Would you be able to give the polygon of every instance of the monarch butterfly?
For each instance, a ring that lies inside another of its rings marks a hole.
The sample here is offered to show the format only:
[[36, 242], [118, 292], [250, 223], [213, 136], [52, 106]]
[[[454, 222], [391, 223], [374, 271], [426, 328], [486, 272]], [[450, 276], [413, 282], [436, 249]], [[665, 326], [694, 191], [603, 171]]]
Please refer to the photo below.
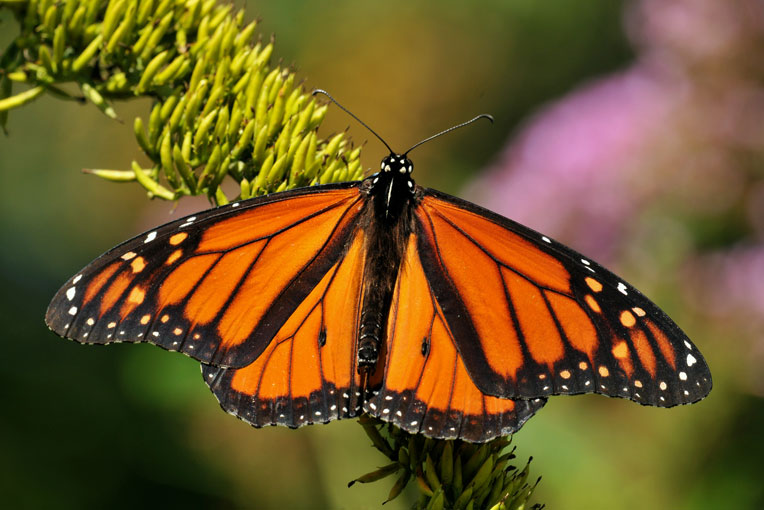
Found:
[[517, 431], [552, 395], [594, 393], [627, 398], [644, 405], [667, 407], [695, 402], [706, 396], [712, 387], [711, 373], [702, 355], [675, 323], [641, 293], [598, 264], [546, 236], [471, 203], [413, 183], [410, 151], [422, 143], [485, 116], [480, 116], [422, 141], [401, 155], [391, 150], [377, 173], [361, 181], [302, 188], [230, 204], [171, 222], [134, 238], [99, 256], [58, 290], [47, 311], [46, 323], [58, 335], [84, 343], [149, 342], [201, 361], [203, 377], [224, 409], [256, 427], [276, 424], [295, 427], [368, 413], [410, 432], [437, 438], [481, 442]]

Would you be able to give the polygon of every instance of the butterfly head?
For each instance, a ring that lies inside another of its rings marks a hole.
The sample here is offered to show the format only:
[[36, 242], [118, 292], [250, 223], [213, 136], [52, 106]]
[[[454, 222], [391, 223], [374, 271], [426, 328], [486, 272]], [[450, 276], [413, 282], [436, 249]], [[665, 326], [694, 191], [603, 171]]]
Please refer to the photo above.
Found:
[[409, 158], [404, 155], [391, 153], [391, 154], [384, 158], [381, 163], [381, 172], [396, 174], [401, 174], [408, 175], [412, 173], [413, 169], [413, 164]]

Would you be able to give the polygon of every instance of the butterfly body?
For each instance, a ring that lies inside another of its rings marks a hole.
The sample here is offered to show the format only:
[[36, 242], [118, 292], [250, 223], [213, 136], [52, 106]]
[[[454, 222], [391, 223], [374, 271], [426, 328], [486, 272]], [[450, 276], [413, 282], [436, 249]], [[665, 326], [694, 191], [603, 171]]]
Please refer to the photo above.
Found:
[[403, 155], [391, 155], [382, 160], [381, 171], [364, 180], [360, 185], [361, 192], [367, 196], [366, 219], [363, 224], [368, 233], [366, 237], [363, 301], [361, 309], [361, 321], [358, 333], [358, 369], [373, 374], [376, 369], [381, 344], [384, 340], [386, 321], [392, 300], [394, 280], [389, 275], [397, 274], [406, 248], [406, 242], [412, 231], [412, 206], [416, 201], [417, 188], [410, 175], [414, 165]]
[[239, 202], [175, 221], [125, 242], [95, 260], [61, 287], [48, 308], [46, 322], [57, 334], [83, 343], [150, 342], [200, 360], [204, 378], [225, 410], [257, 427], [276, 424], [296, 427], [369, 413], [411, 432], [438, 438], [483, 441], [514, 432], [554, 395], [598, 393], [663, 407], [695, 402], [711, 391], [711, 375], [703, 357], [676, 324], [654, 304], [614, 274], [556, 241], [481, 207], [413, 183], [409, 158], [394, 153], [383, 160], [381, 171], [362, 181], [298, 189]]

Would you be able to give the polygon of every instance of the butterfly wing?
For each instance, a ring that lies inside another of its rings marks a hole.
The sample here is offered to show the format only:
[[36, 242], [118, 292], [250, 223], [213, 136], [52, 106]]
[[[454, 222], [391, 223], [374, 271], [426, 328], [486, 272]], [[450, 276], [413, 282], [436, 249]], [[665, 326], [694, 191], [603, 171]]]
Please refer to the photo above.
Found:
[[361, 309], [363, 268], [365, 259], [363, 230], [358, 230], [346, 253], [326, 273], [324, 277], [292, 314], [263, 353], [252, 364], [238, 369], [202, 365], [203, 377], [219, 401], [223, 409], [256, 427], [279, 424], [294, 427], [358, 415], [359, 379], [356, 368], [356, 345]]
[[84, 343], [150, 342], [170, 350], [180, 351], [205, 363], [235, 367], [248, 365], [266, 349], [274, 336], [298, 306], [344, 254], [365, 201], [356, 182], [295, 190], [232, 204], [172, 222], [128, 241], [101, 256], [68, 281], [53, 298], [46, 315], [46, 323], [59, 335]]
[[399, 271], [387, 326], [387, 338], [382, 350], [381, 364], [385, 369], [374, 376], [379, 378], [379, 383], [372, 383], [377, 389], [376, 395], [365, 403], [364, 410], [372, 415], [393, 423], [407, 431], [441, 439], [459, 438], [478, 442], [513, 433], [547, 401], [543, 398], [517, 401], [489, 396], [480, 391], [468, 373], [456, 340], [424, 272], [414, 236], [411, 235]]
[[627, 398], [646, 405], [669, 406], [694, 402], [706, 396], [712, 387], [711, 375], [703, 356], [674, 322], [647, 298], [615, 275], [572, 250], [528, 228], [468, 202], [427, 189], [415, 211], [416, 234], [423, 270], [471, 379], [482, 393], [509, 398], [531, 398], [560, 394], [596, 393]]

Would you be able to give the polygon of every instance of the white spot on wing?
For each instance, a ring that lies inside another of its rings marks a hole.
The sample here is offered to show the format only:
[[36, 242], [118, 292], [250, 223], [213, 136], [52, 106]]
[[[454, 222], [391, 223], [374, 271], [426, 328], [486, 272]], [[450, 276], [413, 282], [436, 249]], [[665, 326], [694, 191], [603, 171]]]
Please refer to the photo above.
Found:
[[72, 281], [73, 284], [79, 283], [78, 282], [81, 280], [82, 276], [83, 275], [76, 275]]
[[152, 241], [156, 238], [157, 234], [157, 232], [155, 231], [153, 231], [147, 235], [144, 241], [144, 243], [148, 243]]
[[69, 315], [76, 315], [77, 311], [77, 307], [73, 306], [68, 310]]
[[547, 243], [551, 243], [550, 237], [549, 239], [547, 236], [542, 236], [542, 240]]
[[692, 345], [686, 340], [684, 340], [684, 343], [687, 348], [691, 350], [692, 349]]
[[66, 296], [69, 301], [71, 301], [75, 296], [76, 291], [75, 287], [70, 287], [66, 292]]
[[184, 223], [179, 226], [179, 228], [183, 228], [188, 226], [192, 224], [196, 219], [196, 216], [192, 216], [192, 217], [187, 218]]
[[686, 359], [687, 365], [687, 366], [691, 366], [697, 362], [697, 360], [692, 354], [688, 354]]
[[679, 376], [680, 380], [685, 381], [687, 380], [687, 374], [684, 372], [679, 372]]
[[627, 287], [623, 282], [619, 282], [617, 287], [618, 291], [622, 293], [623, 295], [627, 295]]

